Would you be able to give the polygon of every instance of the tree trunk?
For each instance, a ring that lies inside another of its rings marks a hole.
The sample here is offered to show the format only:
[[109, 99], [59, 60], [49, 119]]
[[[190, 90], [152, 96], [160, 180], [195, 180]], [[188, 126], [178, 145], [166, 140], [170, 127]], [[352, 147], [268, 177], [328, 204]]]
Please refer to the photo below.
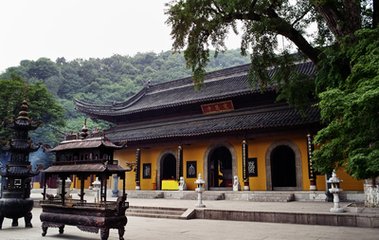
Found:
[[379, 177], [376, 178], [368, 179], [365, 180], [364, 186], [365, 202], [365, 206], [368, 207], [379, 207], [379, 187], [377, 183], [379, 181]]
[[349, 36], [353, 37], [355, 31], [361, 28], [361, 18], [360, 1], [352, 0], [344, 0], [342, 3], [343, 6], [339, 6], [335, 4], [328, 1], [314, 4], [316, 11], [322, 16], [326, 23], [328, 27], [337, 39], [338, 40], [345, 36]]
[[374, 0], [373, 3], [373, 28], [376, 28], [378, 26], [379, 20], [379, 2], [378, 0]]

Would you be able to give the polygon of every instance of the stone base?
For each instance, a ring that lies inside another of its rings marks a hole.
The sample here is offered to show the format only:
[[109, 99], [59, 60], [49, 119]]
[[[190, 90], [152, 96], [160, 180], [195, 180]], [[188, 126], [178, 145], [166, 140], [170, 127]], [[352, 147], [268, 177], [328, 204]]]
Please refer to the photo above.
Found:
[[342, 208], [332, 208], [331, 207], [330, 212], [335, 213], [340, 213], [344, 212], [344, 209]]
[[312, 191], [316, 191], [317, 189], [318, 188], [314, 185], [310, 185], [310, 189], [308, 190]]
[[368, 180], [367, 179], [364, 185], [365, 201], [365, 206], [368, 207], [379, 207], [379, 185], [373, 185], [371, 179]]

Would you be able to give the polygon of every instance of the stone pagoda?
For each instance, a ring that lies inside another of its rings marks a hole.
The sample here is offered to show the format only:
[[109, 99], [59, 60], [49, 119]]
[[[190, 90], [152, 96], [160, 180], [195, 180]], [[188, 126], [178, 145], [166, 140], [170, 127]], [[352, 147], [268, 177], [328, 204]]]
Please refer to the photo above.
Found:
[[13, 227], [18, 226], [18, 218], [24, 217], [25, 221], [25, 227], [32, 227], [31, 221], [32, 217], [31, 211], [33, 207], [33, 201], [30, 197], [31, 185], [31, 177], [37, 175], [38, 171], [33, 173], [31, 164], [29, 161], [29, 153], [36, 151], [40, 147], [34, 145], [28, 135], [29, 130], [35, 130], [40, 124], [40, 122], [35, 122], [30, 119], [28, 115], [29, 107], [27, 101], [22, 101], [21, 110], [16, 118], [6, 126], [14, 130], [13, 138], [9, 142], [2, 150], [6, 151], [10, 153], [10, 159], [0, 170], [1, 179], [0, 200], [0, 229], [1, 229], [4, 218], [8, 218], [13, 219], [12, 224]]

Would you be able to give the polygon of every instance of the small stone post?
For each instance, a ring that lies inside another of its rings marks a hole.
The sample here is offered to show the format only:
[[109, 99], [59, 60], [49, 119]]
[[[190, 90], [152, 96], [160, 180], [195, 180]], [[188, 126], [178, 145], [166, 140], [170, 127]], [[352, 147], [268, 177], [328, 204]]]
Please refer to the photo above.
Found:
[[205, 207], [205, 206], [202, 202], [202, 193], [203, 193], [205, 189], [204, 188], [205, 181], [201, 178], [201, 174], [199, 172], [198, 177], [198, 178], [195, 182], [196, 185], [197, 183], [197, 188], [195, 190], [198, 194], [198, 201], [196, 205], [196, 207]]

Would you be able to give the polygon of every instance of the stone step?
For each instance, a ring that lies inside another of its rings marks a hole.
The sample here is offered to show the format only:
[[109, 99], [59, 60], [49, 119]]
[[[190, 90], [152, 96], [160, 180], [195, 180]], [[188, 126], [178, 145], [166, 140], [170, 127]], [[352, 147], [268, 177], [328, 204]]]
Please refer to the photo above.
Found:
[[[202, 198], [204, 200], [225, 200], [225, 193], [221, 192], [215, 192], [205, 191], [204, 193], [203, 191]], [[181, 198], [181, 199], [190, 200], [194, 200], [198, 199], [198, 193], [194, 192], [185, 192]]]
[[153, 199], [164, 198], [164, 192], [160, 191], [127, 191], [127, 194], [128, 198], [132, 198], [149, 199]]
[[156, 218], [161, 218], [182, 219], [188, 219], [187, 214], [183, 214], [186, 213], [187, 209], [181, 208], [165, 208], [159, 207], [131, 206], [127, 211], [126, 215], [129, 216], [147, 217]]
[[142, 217], [157, 218], [161, 218], [178, 219], [182, 219], [180, 215], [162, 214], [151, 213], [139, 212], [129, 212], [128, 211], [127, 216]]
[[293, 193], [255, 193], [249, 195], [248, 200], [254, 202], [287, 202], [294, 201], [295, 199], [295, 197]]
[[127, 211], [129, 213], [145, 213], [158, 214], [177, 215], [181, 215], [187, 210], [185, 209], [172, 209], [168, 208], [166, 209], [151, 207], [129, 207]]
[[[131, 191], [127, 191], [127, 198], [152, 199], [162, 198], [169, 199], [176, 199], [195, 200], [198, 198], [198, 194], [194, 191], [187, 190], [185, 191], [158, 191], [160, 190], [154, 191], [139, 191], [129, 190]], [[205, 191], [203, 194], [203, 200], [225, 200], [225, 192], [219, 191]]]

